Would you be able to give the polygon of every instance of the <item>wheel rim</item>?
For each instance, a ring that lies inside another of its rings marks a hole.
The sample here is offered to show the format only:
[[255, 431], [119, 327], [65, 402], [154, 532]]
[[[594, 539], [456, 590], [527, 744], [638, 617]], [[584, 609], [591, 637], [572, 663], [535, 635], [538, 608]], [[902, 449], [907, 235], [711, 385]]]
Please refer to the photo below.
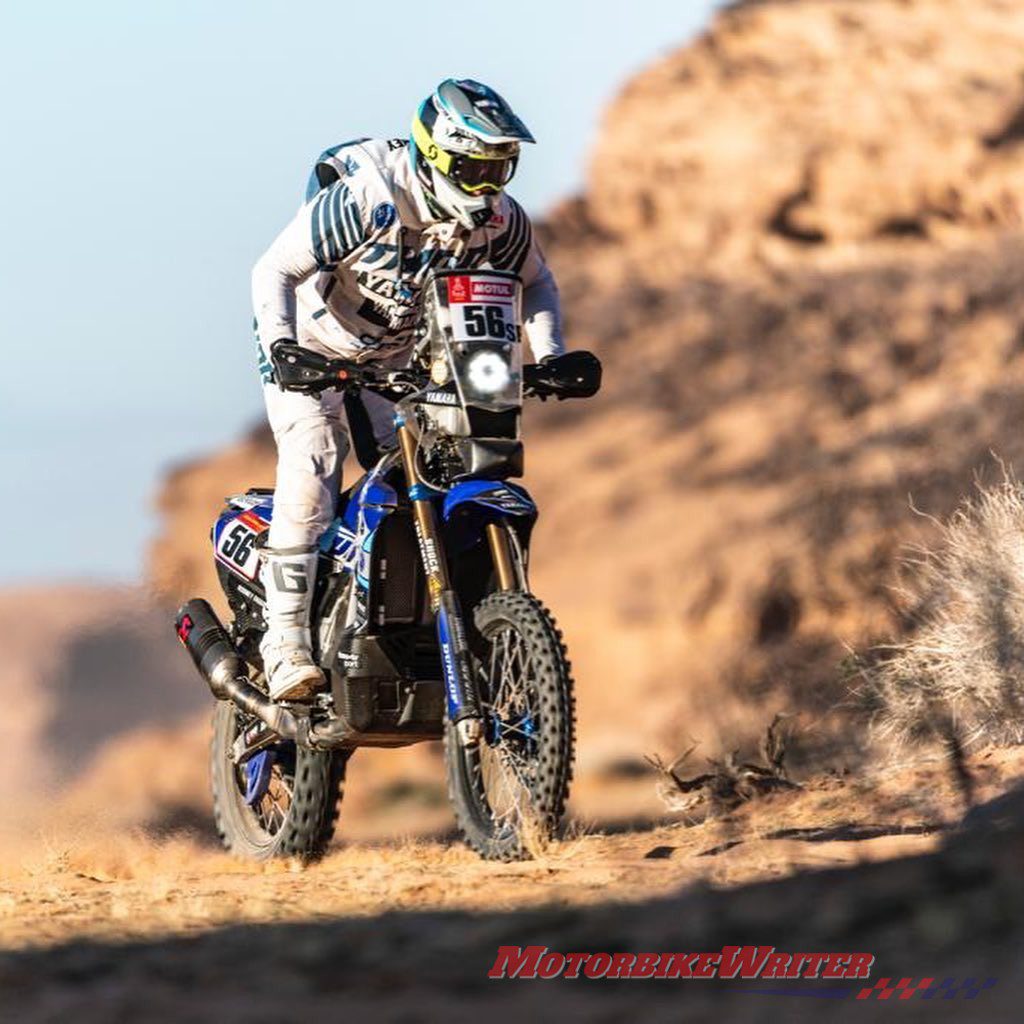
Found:
[[541, 724], [538, 695], [532, 679], [530, 650], [525, 638], [511, 626], [502, 626], [485, 637], [491, 647], [480, 664], [480, 695], [485, 727], [484, 740], [469, 757], [476, 789], [496, 834], [502, 836], [520, 832], [532, 809], [537, 777], [537, 764]]

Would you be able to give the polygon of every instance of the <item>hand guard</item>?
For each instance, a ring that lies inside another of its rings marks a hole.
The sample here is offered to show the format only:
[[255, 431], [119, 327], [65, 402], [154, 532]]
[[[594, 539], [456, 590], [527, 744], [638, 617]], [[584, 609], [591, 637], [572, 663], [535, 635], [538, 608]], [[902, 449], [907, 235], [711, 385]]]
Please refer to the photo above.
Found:
[[602, 371], [600, 360], [591, 353], [583, 350], [577, 350], [562, 355], [546, 357], [541, 363], [524, 367], [524, 382], [528, 390], [542, 399], [552, 395], [561, 400], [567, 398], [590, 398], [600, 390]]
[[282, 390], [308, 394], [318, 394], [327, 389], [342, 386], [351, 375], [351, 365], [342, 359], [331, 359], [299, 345], [291, 339], [279, 339], [271, 345], [270, 355], [277, 383]]

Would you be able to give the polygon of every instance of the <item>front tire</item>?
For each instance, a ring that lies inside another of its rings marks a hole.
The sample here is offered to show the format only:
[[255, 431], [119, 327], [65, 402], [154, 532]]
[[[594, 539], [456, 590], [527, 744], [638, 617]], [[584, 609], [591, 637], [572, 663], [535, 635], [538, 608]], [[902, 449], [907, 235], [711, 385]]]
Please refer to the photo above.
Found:
[[342, 796], [348, 753], [339, 751], [315, 752], [285, 741], [274, 748], [264, 793], [252, 806], [246, 800], [248, 777], [246, 766], [237, 766], [231, 759], [232, 745], [241, 730], [256, 721], [227, 701], [219, 701], [214, 712], [211, 751], [211, 777], [215, 823], [223, 845], [232, 853], [252, 860], [265, 861], [279, 857], [297, 857], [309, 862], [323, 855], [333, 836]]
[[489, 595], [475, 607], [472, 640], [484, 720], [484, 737], [476, 747], [463, 748], [452, 725], [446, 728], [445, 745], [449, 793], [458, 826], [468, 844], [485, 859], [509, 861], [525, 859], [553, 837], [564, 811], [572, 774], [575, 731], [573, 681], [561, 634], [548, 610], [531, 593], [501, 592]]

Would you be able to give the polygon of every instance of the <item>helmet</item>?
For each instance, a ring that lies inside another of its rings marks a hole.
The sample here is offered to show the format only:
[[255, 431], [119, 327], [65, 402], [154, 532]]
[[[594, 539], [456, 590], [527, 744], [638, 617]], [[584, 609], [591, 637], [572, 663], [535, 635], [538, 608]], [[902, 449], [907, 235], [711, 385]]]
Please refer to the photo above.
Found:
[[446, 79], [420, 106], [413, 120], [410, 154], [414, 171], [432, 210], [441, 217], [453, 217], [466, 228], [481, 227], [489, 218], [499, 195], [515, 172], [521, 142], [535, 142], [533, 136], [503, 98], [490, 88], [475, 81]]

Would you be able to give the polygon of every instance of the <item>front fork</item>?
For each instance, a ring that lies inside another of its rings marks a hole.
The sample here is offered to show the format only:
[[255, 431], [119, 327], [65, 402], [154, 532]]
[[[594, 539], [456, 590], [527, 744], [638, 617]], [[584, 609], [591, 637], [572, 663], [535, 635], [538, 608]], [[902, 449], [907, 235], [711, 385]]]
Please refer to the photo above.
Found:
[[[416, 439], [399, 414], [396, 418], [396, 429], [413, 509], [416, 534], [426, 575], [431, 610], [435, 616], [446, 689], [447, 713], [464, 747], [478, 744], [482, 736], [482, 718], [479, 695], [473, 672], [460, 603], [449, 578], [433, 500], [437, 493], [420, 479], [416, 467]], [[500, 588], [505, 590], [514, 588], [514, 570], [507, 535], [493, 524], [488, 527], [488, 536]]]
[[516, 589], [518, 584], [508, 533], [499, 525], [492, 522], [487, 525], [486, 532], [494, 566], [499, 590], [504, 591], [510, 591]]

